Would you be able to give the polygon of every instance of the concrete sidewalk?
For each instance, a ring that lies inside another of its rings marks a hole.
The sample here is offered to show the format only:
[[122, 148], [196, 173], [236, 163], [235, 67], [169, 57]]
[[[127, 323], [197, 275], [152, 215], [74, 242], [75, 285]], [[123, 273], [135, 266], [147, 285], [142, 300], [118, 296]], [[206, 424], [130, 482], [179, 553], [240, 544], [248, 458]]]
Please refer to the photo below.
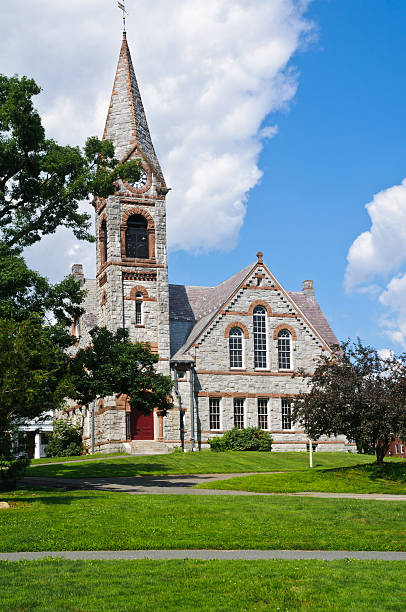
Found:
[[122, 492], [139, 495], [146, 494], [205, 495], [248, 496], [270, 496], [281, 495], [294, 497], [301, 496], [319, 498], [375, 500], [382, 501], [399, 501], [406, 502], [406, 495], [392, 494], [367, 494], [345, 493], [304, 492], [294, 493], [259, 493], [255, 492], [213, 489], [194, 489], [195, 485], [203, 483], [229, 479], [238, 476], [248, 476], [254, 473], [236, 473], [232, 474], [172, 475], [110, 478], [83, 478], [79, 479], [63, 478], [25, 477], [22, 482], [28, 486], [43, 488], [62, 488], [68, 490], [94, 490], [112, 492]]
[[396, 561], [406, 561], [406, 552], [386, 551], [326, 551], [278, 550], [136, 550], [132, 551], [77, 551], [0, 553], [0, 561], [40, 560], [46, 558], [61, 558], [71, 560], [140, 560], [144, 559], [157, 560], [190, 559], [215, 560], [244, 560], [248, 561], [277, 559], [286, 560], [308, 560], [315, 559], [328, 561], [346, 559]]

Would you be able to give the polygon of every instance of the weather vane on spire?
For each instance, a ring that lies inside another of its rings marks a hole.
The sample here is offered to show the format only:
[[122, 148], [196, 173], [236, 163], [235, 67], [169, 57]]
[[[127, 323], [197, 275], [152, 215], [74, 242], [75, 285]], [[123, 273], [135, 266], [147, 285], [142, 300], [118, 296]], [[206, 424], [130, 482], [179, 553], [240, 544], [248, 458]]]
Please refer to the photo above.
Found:
[[118, 5], [119, 9], [122, 10], [123, 14], [123, 31], [126, 32], [126, 15], [128, 15], [127, 10], [126, 12], [125, 3], [124, 5], [125, 0], [122, 1], [121, 3], [119, 0]]

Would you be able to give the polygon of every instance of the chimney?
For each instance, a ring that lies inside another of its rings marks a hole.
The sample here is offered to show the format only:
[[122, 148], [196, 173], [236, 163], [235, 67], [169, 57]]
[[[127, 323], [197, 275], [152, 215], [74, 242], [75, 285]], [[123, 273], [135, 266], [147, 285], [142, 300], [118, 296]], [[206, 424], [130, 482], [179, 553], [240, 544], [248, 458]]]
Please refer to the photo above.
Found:
[[72, 275], [74, 276], [75, 280], [79, 281], [82, 284], [84, 284], [84, 278], [83, 265], [81, 264], [74, 264], [72, 267]]
[[302, 293], [306, 295], [308, 297], [314, 297], [314, 291], [313, 280], [304, 280], [302, 286]]

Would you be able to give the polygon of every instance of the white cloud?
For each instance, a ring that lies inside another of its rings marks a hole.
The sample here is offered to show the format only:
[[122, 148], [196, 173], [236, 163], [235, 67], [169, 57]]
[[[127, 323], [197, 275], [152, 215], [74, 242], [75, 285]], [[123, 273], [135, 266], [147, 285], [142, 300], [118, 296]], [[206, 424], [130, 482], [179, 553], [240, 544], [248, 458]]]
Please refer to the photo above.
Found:
[[[401, 184], [383, 190], [374, 196], [372, 201], [366, 206], [372, 222], [371, 229], [359, 235], [350, 248], [347, 257], [348, 263], [345, 279], [346, 290], [356, 289], [360, 292], [378, 298], [379, 303], [384, 307], [384, 314], [378, 323], [384, 334], [394, 343], [406, 348], [406, 274], [403, 269], [406, 263], [406, 178]], [[385, 290], [370, 281], [380, 277], [385, 279], [386, 286]], [[389, 276], [395, 272], [396, 276]]]
[[379, 276], [383, 276], [398, 269], [406, 260], [406, 178], [401, 184], [383, 190], [374, 196], [372, 201], [366, 205], [367, 210], [372, 222], [371, 229], [359, 235], [350, 247], [347, 258], [348, 262], [345, 279], [346, 288], [350, 290]]
[[378, 352], [379, 357], [384, 361], [392, 359], [394, 356], [394, 354], [392, 350], [387, 348], [382, 348], [384, 349], [380, 349]]
[[388, 284], [384, 292], [380, 295], [379, 300], [382, 305], [386, 308], [387, 313], [381, 323], [386, 335], [394, 342], [401, 345], [406, 350], [406, 273], [392, 278]]
[[[310, 0], [205, 0], [138, 0], [128, 3], [128, 37], [154, 141], [168, 183], [173, 189], [168, 198], [168, 238], [170, 247], [192, 250], [229, 249], [236, 245], [246, 210], [248, 194], [261, 178], [258, 162], [263, 140], [275, 135], [278, 126], [263, 126], [270, 113], [287, 105], [295, 95], [299, 77], [290, 66], [290, 59], [313, 31], [304, 14]], [[120, 42], [120, 14], [112, 0], [17, 0], [0, 6], [2, 71], [9, 74], [18, 73], [33, 76], [45, 89], [38, 104], [50, 134], [61, 142], [83, 143], [85, 137], [102, 131], [110, 95]], [[62, 252], [68, 252], [74, 239], [63, 233], [59, 246]]]

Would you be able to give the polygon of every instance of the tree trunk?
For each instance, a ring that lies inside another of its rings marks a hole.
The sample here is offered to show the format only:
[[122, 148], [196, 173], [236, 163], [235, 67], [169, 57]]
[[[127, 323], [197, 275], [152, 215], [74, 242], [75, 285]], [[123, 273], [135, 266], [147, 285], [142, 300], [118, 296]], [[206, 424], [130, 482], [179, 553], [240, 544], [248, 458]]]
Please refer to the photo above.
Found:
[[376, 463], [379, 465], [383, 465], [384, 461], [384, 458], [386, 454], [389, 449], [390, 444], [390, 440], [384, 439], [386, 440], [377, 440], [375, 447], [376, 457]]

